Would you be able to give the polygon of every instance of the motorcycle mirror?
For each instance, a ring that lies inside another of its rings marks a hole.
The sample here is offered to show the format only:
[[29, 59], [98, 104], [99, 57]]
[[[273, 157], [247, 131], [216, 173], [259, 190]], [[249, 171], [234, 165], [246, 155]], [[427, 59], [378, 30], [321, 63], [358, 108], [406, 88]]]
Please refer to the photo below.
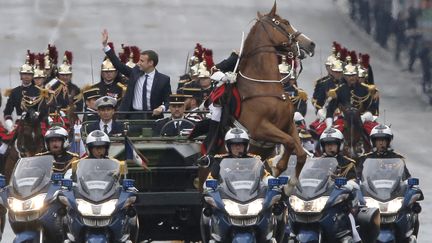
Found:
[[213, 190], [217, 190], [216, 189], [218, 185], [218, 184], [217, 180], [213, 179], [207, 179], [205, 183], [206, 187], [208, 188], [212, 188]]
[[347, 178], [343, 177], [338, 177], [340, 178], [336, 178], [335, 181], [335, 185], [339, 187], [343, 186], [347, 184]]
[[73, 183], [71, 179], [62, 179], [61, 183], [63, 187], [65, 187], [69, 190], [71, 190], [73, 185]]
[[408, 185], [411, 186], [415, 186], [419, 185], [419, 179], [417, 178], [409, 178], [408, 181]]
[[0, 188], [4, 188], [6, 185], [6, 179], [4, 175], [0, 175]]
[[63, 173], [52, 173], [51, 178], [52, 181], [56, 183], [61, 182], [64, 177], [63, 178]]
[[133, 187], [134, 187], [134, 181], [136, 180], [130, 179], [123, 179], [123, 181], [122, 185], [125, 191], [126, 190], [127, 190]]
[[284, 185], [288, 184], [289, 178], [288, 176], [280, 176], [278, 177], [279, 179], [280, 185]]

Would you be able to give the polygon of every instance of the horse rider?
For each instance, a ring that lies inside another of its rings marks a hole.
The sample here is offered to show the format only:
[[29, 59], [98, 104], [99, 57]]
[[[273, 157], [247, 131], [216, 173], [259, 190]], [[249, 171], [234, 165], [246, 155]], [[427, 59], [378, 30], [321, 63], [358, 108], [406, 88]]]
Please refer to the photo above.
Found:
[[4, 126], [7, 131], [10, 132], [14, 129], [14, 123], [12, 119], [12, 114], [15, 109], [15, 111], [17, 116], [21, 116], [25, 109], [31, 106], [36, 106], [38, 102], [37, 101], [40, 96], [40, 89], [36, 88], [33, 82], [34, 69], [30, 62], [30, 56], [27, 56], [26, 63], [21, 66], [19, 71], [22, 84], [16, 87], [11, 90], [5, 92], [8, 99], [4, 111], [4, 120], [5, 118]]
[[66, 172], [71, 166], [72, 162], [80, 157], [76, 154], [68, 151], [69, 144], [68, 139], [68, 135], [67, 131], [63, 128], [59, 126], [54, 126], [49, 128], [45, 134], [44, 138], [47, 151], [42, 153], [36, 154], [36, 156], [52, 155], [55, 159], [54, 163], [53, 172], [59, 172], [65, 174]]
[[343, 73], [345, 82], [334, 89], [329, 91], [329, 97], [332, 98], [327, 108], [326, 115], [326, 129], [330, 129], [333, 124], [333, 117], [337, 108], [344, 108], [353, 107], [359, 109], [365, 132], [369, 135], [372, 128], [371, 124], [376, 125], [375, 120], [377, 115], [378, 109], [374, 104], [373, 100], [376, 90], [374, 85], [368, 85], [359, 82], [357, 67], [352, 61], [353, 60], [349, 55], [347, 58], [348, 64], [345, 65]]
[[[324, 158], [333, 157], [337, 159], [338, 165], [336, 170], [335, 177], [344, 177], [348, 179], [347, 186], [351, 188], [356, 190], [360, 189], [358, 185], [355, 180], [357, 179], [356, 174], [356, 162], [348, 157], [342, 155], [342, 151], [344, 142], [344, 138], [342, 133], [338, 129], [330, 128], [322, 133], [319, 141]], [[349, 216], [351, 224], [354, 242], [360, 242], [360, 237], [356, 229], [355, 221], [353, 215], [349, 212]]]
[[279, 64], [279, 71], [282, 77], [284, 88], [284, 90], [288, 95], [292, 103], [296, 112], [300, 112], [302, 116], [306, 116], [307, 108], [307, 98], [308, 100], [307, 93], [302, 89], [297, 87], [297, 76], [295, 67], [291, 67], [294, 65], [287, 63], [286, 56], [283, 56], [281, 64]]
[[[370, 135], [370, 140], [373, 147], [373, 151], [369, 153], [363, 155], [358, 159], [357, 166], [357, 177], [361, 178], [363, 168], [363, 164], [366, 159], [371, 158], [395, 158], [406, 159], [402, 155], [394, 151], [391, 146], [391, 143], [394, 137], [394, 136], [390, 127], [383, 124], [379, 124], [373, 128]], [[404, 171], [404, 176], [403, 181], [411, 177], [411, 175], [405, 164]]]

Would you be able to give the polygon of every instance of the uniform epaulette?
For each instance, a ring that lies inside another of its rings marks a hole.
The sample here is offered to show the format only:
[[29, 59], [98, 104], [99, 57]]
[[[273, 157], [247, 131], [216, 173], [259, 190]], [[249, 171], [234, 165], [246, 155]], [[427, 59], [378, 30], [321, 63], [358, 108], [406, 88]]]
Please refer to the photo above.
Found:
[[121, 82], [117, 82], [117, 86], [119, 87], [124, 91], [126, 91], [127, 87], [123, 84]]
[[345, 159], [355, 164], [356, 164], [356, 161], [355, 160], [350, 158], [346, 156], [344, 156]]
[[216, 158], [223, 158], [229, 155], [226, 153], [224, 154], [217, 154], [213, 157]]
[[340, 87], [335, 87], [337, 88], [331, 89], [329, 90], [327, 94], [327, 97], [336, 98], [337, 98], [337, 89]]
[[248, 153], [247, 155], [251, 157], [256, 158], [260, 160], [261, 160], [261, 157], [259, 155]]
[[44, 151], [46, 152], [43, 152], [35, 154], [35, 156], [41, 156], [50, 154], [50, 152], [48, 151]]
[[363, 83], [361, 83], [361, 85], [367, 88], [368, 88], [369, 92], [375, 92], [377, 90], [375, 85], [371, 84], [371, 85]]
[[302, 89], [298, 88], [297, 91], [298, 89], [298, 96], [301, 100], [306, 101], [308, 100], [308, 96], [306, 92]]
[[325, 76], [323, 77], [322, 77], [318, 79], [315, 81], [315, 85], [314, 86], [316, 86], [318, 84], [325, 82], [329, 77], [330, 76]]
[[5, 89], [4, 93], [4, 97], [9, 97], [11, 94], [13, 90], [14, 89]]

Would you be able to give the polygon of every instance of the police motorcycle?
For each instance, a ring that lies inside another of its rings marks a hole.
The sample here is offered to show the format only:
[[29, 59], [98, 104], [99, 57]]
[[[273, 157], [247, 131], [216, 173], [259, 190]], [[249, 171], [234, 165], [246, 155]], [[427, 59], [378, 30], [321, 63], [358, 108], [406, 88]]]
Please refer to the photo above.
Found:
[[64, 179], [62, 183], [65, 189], [59, 194], [59, 199], [67, 208], [67, 242], [136, 242], [138, 235], [138, 221], [136, 216], [136, 212], [133, 206], [136, 200], [136, 190], [134, 186], [134, 181], [130, 179], [123, 179], [122, 186], [119, 182], [120, 178], [120, 166], [118, 162], [110, 159], [84, 159], [79, 162], [76, 173], [76, 184], [69, 179]]
[[63, 206], [57, 199], [58, 194], [61, 188], [61, 180], [64, 176], [60, 173], [52, 173], [52, 170], [54, 158], [50, 155], [42, 156], [22, 158], [18, 161], [12, 175], [10, 185], [4, 188], [1, 193], [1, 197], [8, 210], [8, 216], [10, 225], [16, 236], [13, 242], [63, 242], [64, 231], [62, 222], [65, 215], [65, 210]]
[[405, 162], [399, 158], [390, 158], [388, 159], [366, 159], [363, 166], [361, 189], [367, 206], [379, 208], [381, 216], [381, 227], [377, 241], [378, 242], [417, 242], [416, 235], [418, 228], [418, 216], [421, 210], [420, 206], [417, 202], [424, 199], [423, 194], [419, 187], [419, 181], [416, 177], [403, 181]]
[[336, 171], [338, 163], [335, 158], [330, 157], [326, 158], [307, 158], [306, 162], [299, 177], [299, 181], [288, 200], [288, 219], [289, 227], [291, 231], [287, 242], [353, 242], [353, 235], [349, 217], [349, 214], [353, 198], [352, 189], [347, 186], [347, 178], [332, 178]]
[[[205, 203], [201, 223], [201, 231], [204, 242], [279, 242], [283, 234], [279, 235], [275, 235], [276, 220], [277, 215], [283, 212], [278, 207], [281, 196], [281, 186], [287, 183], [288, 177], [272, 178], [267, 178], [267, 185], [262, 179], [264, 172], [264, 167], [262, 162], [256, 158], [226, 158], [221, 161], [219, 180], [209, 179], [205, 182], [206, 189], [204, 193], [204, 199]], [[206, 218], [209, 220], [202, 220]]]

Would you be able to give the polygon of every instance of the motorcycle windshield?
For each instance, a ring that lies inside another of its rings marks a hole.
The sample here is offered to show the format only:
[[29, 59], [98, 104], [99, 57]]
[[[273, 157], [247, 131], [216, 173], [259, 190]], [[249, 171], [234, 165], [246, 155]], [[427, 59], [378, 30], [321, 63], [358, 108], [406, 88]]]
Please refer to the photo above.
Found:
[[388, 159], [367, 159], [364, 161], [362, 175], [362, 186], [366, 189], [367, 193], [376, 199], [382, 201], [387, 201], [397, 196], [396, 193], [399, 187], [401, 181], [403, 177], [404, 169], [405, 164], [403, 160], [399, 158], [390, 158]]
[[263, 164], [259, 159], [255, 158], [228, 158], [222, 160], [220, 164], [220, 184], [224, 193], [231, 199], [235, 200], [239, 202], [247, 202], [257, 197], [259, 193], [261, 178], [264, 172], [264, 168]]
[[327, 191], [327, 186], [329, 181], [331, 181], [331, 177], [335, 172], [337, 168], [338, 163], [336, 158], [326, 158], [307, 158], [306, 162], [300, 174], [299, 179], [299, 183], [297, 186], [297, 195], [307, 200], [312, 199], [321, 195]]
[[37, 193], [47, 186], [50, 183], [54, 158], [50, 155], [43, 156], [29, 157], [19, 159], [15, 168], [12, 175], [11, 185], [14, 192], [21, 196], [22, 198], [26, 198]]
[[94, 202], [102, 201], [110, 197], [115, 193], [117, 188], [120, 175], [120, 166], [118, 162], [108, 159], [84, 159], [79, 162], [76, 174], [77, 176], [77, 187], [79, 194], [88, 199]]

